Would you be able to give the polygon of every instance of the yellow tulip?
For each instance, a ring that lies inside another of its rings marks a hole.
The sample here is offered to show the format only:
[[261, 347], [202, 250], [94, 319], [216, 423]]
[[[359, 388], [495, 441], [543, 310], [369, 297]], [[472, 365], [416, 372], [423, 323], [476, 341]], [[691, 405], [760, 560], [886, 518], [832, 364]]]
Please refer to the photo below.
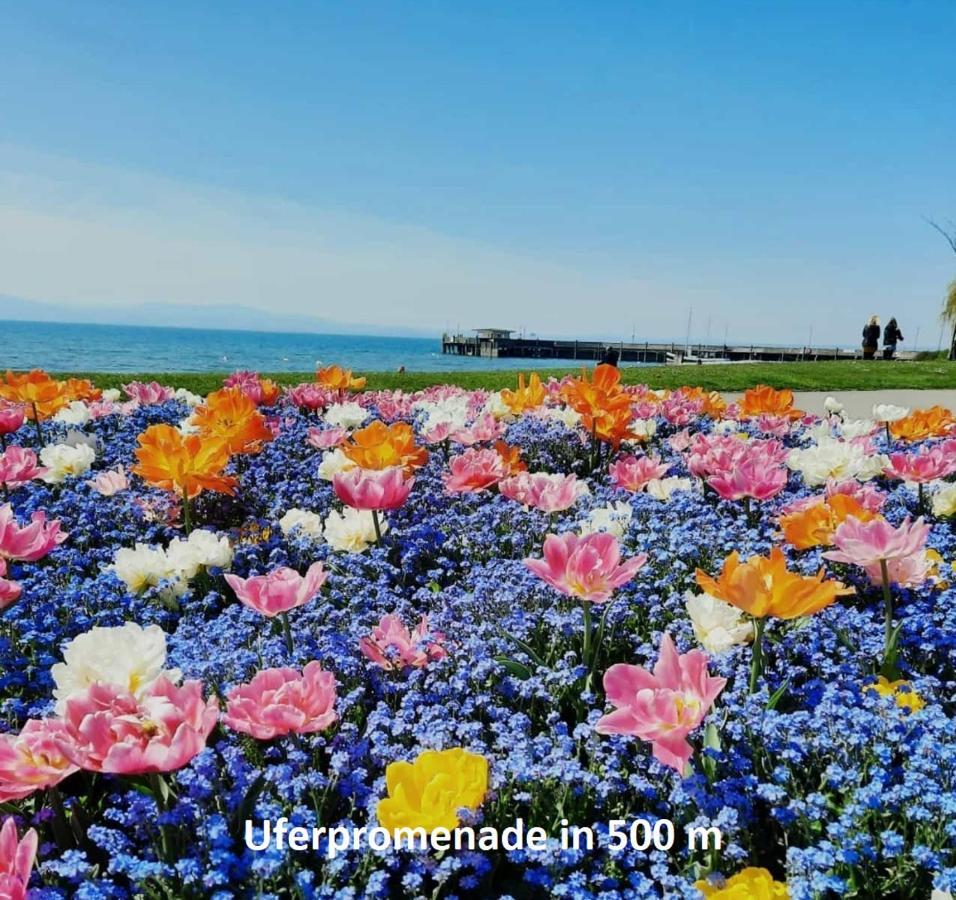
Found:
[[411, 763], [402, 761], [390, 763], [386, 769], [387, 797], [379, 801], [377, 812], [380, 825], [393, 831], [399, 828], [422, 828], [429, 834], [437, 828], [452, 830], [461, 823], [457, 812], [462, 809], [475, 810], [480, 806], [488, 790], [488, 761], [482, 756], [460, 748], [454, 748], [441, 751], [425, 750]]
[[710, 900], [786, 900], [790, 897], [786, 884], [775, 881], [769, 871], [763, 868], [748, 867], [728, 879], [719, 887], [702, 880], [695, 883], [695, 887], [703, 893], [704, 897]]

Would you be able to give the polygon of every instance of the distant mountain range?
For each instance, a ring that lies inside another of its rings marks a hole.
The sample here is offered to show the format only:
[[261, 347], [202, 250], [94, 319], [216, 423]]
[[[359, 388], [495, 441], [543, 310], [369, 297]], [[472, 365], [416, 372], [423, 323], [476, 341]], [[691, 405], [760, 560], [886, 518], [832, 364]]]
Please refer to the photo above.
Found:
[[177, 304], [145, 303], [124, 308], [108, 307], [75, 307], [36, 301], [0, 294], [0, 320], [162, 327], [251, 331], [411, 337], [435, 337], [436, 332], [420, 329], [351, 323], [307, 315], [290, 315], [243, 306], [224, 305], [194, 306]]

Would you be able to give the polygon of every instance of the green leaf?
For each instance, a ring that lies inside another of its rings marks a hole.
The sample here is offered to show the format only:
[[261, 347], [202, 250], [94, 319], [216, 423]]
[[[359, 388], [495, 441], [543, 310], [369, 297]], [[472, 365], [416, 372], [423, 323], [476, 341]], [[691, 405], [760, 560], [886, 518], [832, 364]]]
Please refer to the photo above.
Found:
[[501, 665], [512, 675], [522, 680], [526, 680], [531, 677], [532, 672], [529, 667], [513, 659], [502, 656], [496, 656], [495, 661]]
[[774, 710], [785, 694], [790, 684], [790, 680], [788, 677], [769, 698], [766, 708], [769, 710]]
[[530, 644], [510, 634], [499, 628], [499, 633], [508, 640], [515, 644], [520, 649], [529, 656], [533, 663], [541, 667], [546, 667], [545, 662]]

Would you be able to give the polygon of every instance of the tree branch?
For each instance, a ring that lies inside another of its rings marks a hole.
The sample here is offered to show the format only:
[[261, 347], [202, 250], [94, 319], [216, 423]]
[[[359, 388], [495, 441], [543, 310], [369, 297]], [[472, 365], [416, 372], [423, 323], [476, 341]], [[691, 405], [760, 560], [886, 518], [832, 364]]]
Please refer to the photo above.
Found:
[[947, 222], [951, 230], [948, 230], [931, 219], [924, 217], [925, 221], [946, 239], [954, 253], [956, 253], [956, 226], [950, 221]]

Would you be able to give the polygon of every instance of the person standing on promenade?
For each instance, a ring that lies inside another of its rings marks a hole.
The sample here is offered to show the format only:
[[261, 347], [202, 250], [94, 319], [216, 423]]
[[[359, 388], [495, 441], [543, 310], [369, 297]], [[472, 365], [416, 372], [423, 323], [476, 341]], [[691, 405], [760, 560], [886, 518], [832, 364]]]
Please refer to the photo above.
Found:
[[873, 360], [878, 349], [881, 331], [879, 316], [873, 315], [863, 329], [862, 336], [863, 359], [869, 360]]
[[619, 359], [620, 355], [618, 349], [611, 346], [607, 346], [601, 358], [600, 363], [610, 365], [614, 367], [618, 366]]
[[883, 358], [886, 360], [891, 360], [895, 357], [897, 343], [905, 339], [900, 329], [894, 316], [888, 322], [883, 333]]

